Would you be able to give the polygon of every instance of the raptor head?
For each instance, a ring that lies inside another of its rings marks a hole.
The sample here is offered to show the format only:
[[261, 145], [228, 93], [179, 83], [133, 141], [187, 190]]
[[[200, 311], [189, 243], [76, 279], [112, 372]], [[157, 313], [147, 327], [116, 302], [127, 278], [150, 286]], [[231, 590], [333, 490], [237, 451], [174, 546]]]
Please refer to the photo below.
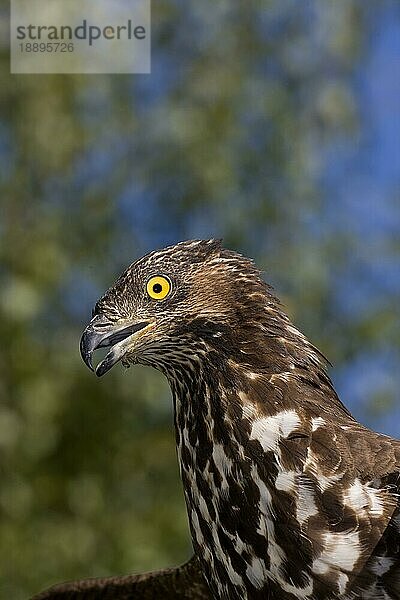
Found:
[[133, 363], [149, 364], [163, 370], [163, 362], [174, 360], [185, 360], [186, 354], [197, 355], [206, 352], [211, 344], [214, 348], [235, 347], [232, 337], [245, 322], [249, 326], [252, 318], [257, 322], [257, 308], [265, 302], [266, 286], [252, 262], [238, 254], [222, 248], [219, 240], [192, 240], [152, 252], [130, 265], [114, 284], [96, 303], [92, 319], [82, 335], [80, 347], [83, 360], [92, 369], [92, 355], [97, 348], [110, 347], [109, 351], [96, 368], [96, 375], [101, 376], [120, 360], [126, 365]]

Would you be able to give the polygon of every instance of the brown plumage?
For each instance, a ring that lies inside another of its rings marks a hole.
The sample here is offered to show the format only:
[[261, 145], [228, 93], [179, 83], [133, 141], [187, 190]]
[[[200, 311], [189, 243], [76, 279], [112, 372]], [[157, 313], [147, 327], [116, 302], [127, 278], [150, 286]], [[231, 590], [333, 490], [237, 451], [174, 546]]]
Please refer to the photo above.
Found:
[[[50, 591], [39, 599], [76, 598], [213, 598], [217, 599], [328, 600], [337, 599], [391, 600], [400, 599], [400, 517], [399, 512], [400, 442], [370, 430], [357, 423], [338, 398], [326, 371], [324, 357], [290, 322], [273, 293], [251, 261], [222, 247], [218, 241], [189, 241], [150, 254], [132, 264], [97, 303], [91, 320], [82, 337], [81, 350], [84, 360], [92, 369], [92, 354], [99, 346], [111, 346], [107, 355], [95, 371], [102, 376], [120, 359], [125, 366], [136, 363], [150, 365], [165, 373], [173, 393], [177, 449], [195, 555], [190, 567], [141, 579], [120, 579], [117, 592], [114, 583], [81, 584], [91, 586], [91, 596], [79, 591], [62, 596]], [[190, 595], [182, 597], [181, 581]]]
[[121, 577], [97, 578], [70, 582], [54, 586], [42, 593], [35, 596], [34, 600], [94, 600], [98, 599], [105, 600], [153, 600], [157, 598], [165, 600], [206, 600], [210, 598], [207, 586], [202, 575], [197, 559], [193, 557], [189, 562], [175, 569], [167, 569], [144, 574]]

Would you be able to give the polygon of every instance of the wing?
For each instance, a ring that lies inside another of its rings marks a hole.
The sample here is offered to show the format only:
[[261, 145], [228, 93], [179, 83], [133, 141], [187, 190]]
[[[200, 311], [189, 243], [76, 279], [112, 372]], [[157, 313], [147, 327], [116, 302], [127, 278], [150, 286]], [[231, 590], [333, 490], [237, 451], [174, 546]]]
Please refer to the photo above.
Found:
[[[329, 590], [332, 597], [339, 597], [354, 589], [360, 590], [380, 578], [379, 574], [389, 563], [386, 559], [390, 553], [390, 565], [400, 564], [398, 544], [400, 449], [400, 442], [371, 431], [357, 423], [336, 401], [334, 396], [328, 397], [320, 390], [300, 387], [289, 377], [277, 390], [278, 375], [275, 380], [274, 398], [282, 410], [272, 415], [256, 420], [253, 424], [252, 434], [260, 443], [264, 452], [257, 448], [251, 449], [261, 481], [270, 481], [272, 493], [266, 496], [263, 519], [274, 524], [273, 537], [269, 534], [269, 546], [275, 546], [275, 556], [286, 556], [275, 577], [280, 577], [283, 569], [287, 571], [286, 580], [295, 581], [296, 572], [302, 571], [303, 579], [297, 586], [304, 587], [313, 580], [314, 598], [325, 598]], [[383, 565], [375, 562], [380, 557], [385, 559]]]
[[399, 517], [400, 442], [369, 430], [351, 419], [334, 421], [321, 418], [314, 418], [306, 456], [303, 466], [303, 474], [313, 482], [315, 515], [311, 515], [306, 524], [305, 532], [315, 551], [311, 570], [321, 580], [331, 579], [336, 582], [340, 593], [356, 589], [358, 593], [374, 585], [382, 586], [381, 577], [391, 568], [400, 565], [398, 537]]
[[190, 561], [179, 567], [142, 574], [123, 577], [116, 577], [101, 579], [90, 579], [65, 583], [54, 586], [35, 596], [31, 600], [153, 600], [160, 598], [164, 600], [209, 600], [211, 597], [196, 558], [194, 556]]
[[[250, 443], [246, 447], [246, 452], [257, 466], [247, 487], [255, 480], [260, 492], [260, 528], [264, 527], [268, 534], [268, 551], [272, 576], [282, 585], [296, 585], [305, 592], [313, 588], [313, 598], [341, 597], [350, 590], [365, 588], [375, 578], [375, 584], [384, 566], [374, 563], [374, 557], [391, 555], [391, 564], [400, 562], [398, 545], [394, 539], [398, 533], [400, 442], [371, 431], [357, 423], [343, 407], [331, 389], [303, 385], [298, 378], [286, 373], [275, 375], [269, 379], [270, 387], [263, 381], [252, 395], [257, 400], [268, 399], [251, 423]], [[381, 552], [389, 544], [390, 548]]]

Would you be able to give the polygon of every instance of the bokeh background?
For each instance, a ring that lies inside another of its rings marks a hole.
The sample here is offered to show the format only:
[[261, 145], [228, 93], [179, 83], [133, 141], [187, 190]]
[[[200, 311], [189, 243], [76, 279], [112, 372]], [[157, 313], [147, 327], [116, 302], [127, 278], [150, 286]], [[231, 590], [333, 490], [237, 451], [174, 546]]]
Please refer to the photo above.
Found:
[[190, 543], [174, 448], [170, 391], [159, 373], [139, 366], [125, 373], [119, 366], [99, 382], [83, 365], [78, 354], [78, 340], [96, 299], [130, 261], [152, 249], [190, 237], [223, 237], [226, 245], [255, 258], [282, 298], [293, 320], [333, 362], [331, 374], [343, 400], [361, 421], [385, 433], [400, 436], [399, 315], [400, 279], [400, 3], [396, 0], [266, 0], [261, 2], [157, 0], [153, 5], [153, 63], [151, 76], [10, 76], [7, 34], [8, 6], [0, 3], [0, 180], [0, 600], [21, 600], [55, 582], [72, 578], [127, 573], [176, 564], [190, 556]]

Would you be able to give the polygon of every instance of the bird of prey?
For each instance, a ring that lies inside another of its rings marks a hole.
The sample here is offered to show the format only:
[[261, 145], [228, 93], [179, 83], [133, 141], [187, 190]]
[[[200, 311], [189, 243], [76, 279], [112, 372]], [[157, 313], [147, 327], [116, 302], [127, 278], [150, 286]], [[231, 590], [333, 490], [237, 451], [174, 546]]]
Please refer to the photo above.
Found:
[[173, 395], [176, 444], [195, 557], [179, 569], [137, 577], [63, 584], [37, 597], [43, 600], [98, 598], [179, 598], [237, 600], [357, 600], [400, 600], [400, 441], [374, 432], [358, 423], [338, 398], [326, 370], [326, 359], [288, 319], [275, 295], [251, 260], [222, 247], [220, 240], [191, 240], [148, 254], [130, 266], [95, 305], [93, 316], [81, 339], [81, 356], [91, 369], [93, 352], [101, 346], [110, 349], [95, 371], [101, 377], [119, 361], [126, 366], [139, 363], [159, 369], [168, 379]]

